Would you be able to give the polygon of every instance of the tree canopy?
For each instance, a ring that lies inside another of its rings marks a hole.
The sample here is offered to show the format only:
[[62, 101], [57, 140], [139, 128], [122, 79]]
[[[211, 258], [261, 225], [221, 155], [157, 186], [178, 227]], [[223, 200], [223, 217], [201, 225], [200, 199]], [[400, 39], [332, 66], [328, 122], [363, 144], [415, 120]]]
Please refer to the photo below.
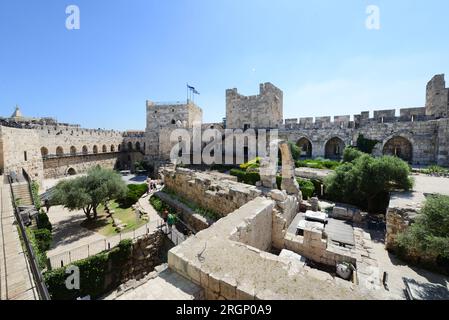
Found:
[[97, 207], [101, 204], [113, 199], [124, 197], [127, 191], [126, 185], [120, 175], [111, 170], [104, 169], [99, 167], [96, 167], [88, 171], [88, 175], [69, 180], [60, 181], [56, 186], [51, 199], [52, 203], [62, 205], [70, 210], [83, 210], [88, 219], [97, 219]]
[[325, 180], [326, 192], [327, 196], [332, 200], [356, 205], [373, 213], [378, 213], [382, 210], [385, 210], [388, 205], [389, 193], [395, 190], [407, 190], [411, 189], [413, 185], [413, 181], [410, 177], [410, 168], [408, 164], [399, 158], [390, 156], [384, 156], [379, 158], [375, 158], [369, 155], [353, 149], [346, 148], [344, 154], [345, 163], [336, 169], [335, 173], [330, 176]]

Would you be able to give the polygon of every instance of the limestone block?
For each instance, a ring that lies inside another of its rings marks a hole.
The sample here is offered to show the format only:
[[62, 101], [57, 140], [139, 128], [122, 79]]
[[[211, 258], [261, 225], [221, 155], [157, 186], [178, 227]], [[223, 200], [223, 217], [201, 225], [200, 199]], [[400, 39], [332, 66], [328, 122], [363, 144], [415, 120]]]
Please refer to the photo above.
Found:
[[274, 200], [282, 202], [286, 201], [287, 197], [287, 195], [285, 191], [277, 190], [272, 190], [269, 194], [270, 197]]
[[235, 279], [227, 276], [226, 276], [221, 279], [220, 284], [220, 294], [228, 300], [233, 300], [237, 299], [236, 292], [236, 290], [237, 284]]
[[218, 294], [220, 293], [220, 283], [221, 279], [216, 275], [212, 273], [210, 275], [209, 273], [208, 288], [209, 289], [215, 293]]

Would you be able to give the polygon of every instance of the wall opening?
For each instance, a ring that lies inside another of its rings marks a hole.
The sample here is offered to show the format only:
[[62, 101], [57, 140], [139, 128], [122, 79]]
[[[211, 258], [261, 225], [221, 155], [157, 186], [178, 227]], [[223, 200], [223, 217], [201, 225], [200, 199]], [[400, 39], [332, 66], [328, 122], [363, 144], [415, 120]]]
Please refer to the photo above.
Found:
[[403, 137], [397, 136], [396, 136], [388, 140], [383, 149], [383, 154], [386, 155], [394, 156], [398, 157], [407, 162], [412, 162], [413, 158], [412, 150], [412, 146], [411, 142], [407, 139]]

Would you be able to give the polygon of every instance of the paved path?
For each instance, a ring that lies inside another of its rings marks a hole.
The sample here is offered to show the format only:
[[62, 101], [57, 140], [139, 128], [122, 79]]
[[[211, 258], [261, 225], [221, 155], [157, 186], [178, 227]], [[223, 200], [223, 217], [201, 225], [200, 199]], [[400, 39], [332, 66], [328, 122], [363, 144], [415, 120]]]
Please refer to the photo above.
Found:
[[203, 289], [190, 281], [169, 269], [165, 269], [156, 276], [144, 281], [144, 283], [139, 285], [124, 292], [120, 295], [117, 291], [112, 292], [102, 299], [107, 300], [189, 300], [202, 299], [203, 295]]
[[386, 249], [383, 241], [384, 237], [381, 233], [372, 231], [371, 234], [373, 239], [378, 239], [377, 241], [373, 240], [372, 245], [373, 250], [372, 253], [379, 265], [381, 275], [386, 271], [388, 274], [388, 279], [387, 283], [389, 291], [393, 299], [404, 299], [406, 298], [404, 294], [405, 286], [403, 279], [406, 278], [410, 278], [424, 284], [439, 284], [445, 286], [449, 289], [449, 278], [442, 275], [433, 273], [429, 271], [415, 267], [410, 266], [400, 260], [395, 256], [389, 253]]
[[420, 174], [416, 175], [412, 175], [415, 180], [415, 184], [414, 191], [425, 193], [436, 193], [445, 195], [449, 195], [449, 178], [440, 177], [436, 177]]
[[15, 221], [9, 186], [8, 184], [3, 184], [3, 176], [0, 176], [0, 268], [0, 300], [39, 300], [38, 295], [34, 287], [34, 283], [26, 255], [22, 248], [18, 230]]

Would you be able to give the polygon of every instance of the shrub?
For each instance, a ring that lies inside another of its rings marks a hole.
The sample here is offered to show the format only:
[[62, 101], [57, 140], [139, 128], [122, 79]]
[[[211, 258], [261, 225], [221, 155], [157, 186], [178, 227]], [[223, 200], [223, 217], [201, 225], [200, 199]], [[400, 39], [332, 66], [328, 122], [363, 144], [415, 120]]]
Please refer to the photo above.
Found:
[[145, 184], [138, 184], [136, 185], [132, 184], [127, 186], [128, 189], [125, 196], [118, 199], [118, 202], [121, 208], [128, 208], [137, 203], [140, 198], [148, 191], [148, 186], [145, 182]]
[[37, 210], [39, 211], [41, 208], [41, 200], [39, 194], [39, 185], [37, 181], [32, 181], [31, 184], [31, 190], [33, 201]]
[[44, 252], [50, 249], [51, 244], [52, 240], [52, 236], [51, 232], [47, 229], [38, 229], [32, 231], [36, 240], [37, 245], [39, 249], [39, 250]]
[[297, 178], [297, 181], [298, 183], [304, 199], [306, 199], [306, 200], [310, 198], [314, 195], [315, 191], [315, 187], [313, 183], [309, 180], [301, 179], [302, 178]]
[[30, 244], [36, 257], [37, 263], [40, 269], [45, 269], [47, 266], [48, 259], [45, 250], [41, 250], [41, 249], [43, 245], [36, 239], [34, 230], [30, 228], [26, 228], [26, 233], [28, 238], [30, 242]]
[[239, 182], [241, 182], [252, 185], [256, 185], [256, 184], [261, 178], [259, 173], [257, 172], [246, 172], [239, 169], [232, 169], [230, 173], [232, 175], [237, 177]]
[[[409, 255], [422, 257], [426, 260], [430, 260], [437, 264], [437, 260], [442, 261], [449, 259], [449, 196], [436, 195], [428, 198], [415, 223], [410, 226], [406, 231], [398, 236], [398, 245]], [[449, 273], [449, 265], [446, 265], [447, 271]]]
[[[65, 281], [70, 274], [66, 273], [67, 267], [52, 270], [44, 273], [44, 279], [52, 299], [57, 300], [74, 300], [79, 297], [90, 295], [93, 299], [97, 298], [115, 286], [119, 284], [121, 270], [130, 256], [132, 244], [132, 240], [123, 240], [109, 252], [103, 252], [83, 260], [71, 264], [78, 267], [80, 271], [80, 289], [69, 290], [66, 286]], [[112, 281], [106, 282], [106, 274], [109, 272], [113, 274]]]
[[316, 169], [325, 169], [334, 170], [342, 164], [340, 162], [326, 159], [315, 159], [313, 160], [299, 160], [295, 161], [295, 166], [298, 168], [304, 167]]
[[240, 165], [240, 169], [245, 170], [246, 170], [250, 167], [255, 168], [259, 168], [260, 166], [260, 162], [261, 158], [259, 157], [254, 158], [256, 159], [251, 160], [246, 163]]
[[350, 147], [346, 147], [348, 148], [345, 148], [343, 156], [343, 162], [352, 162], [364, 154], [364, 153], [360, 151], [355, 148]]
[[52, 231], [52, 225], [47, 214], [42, 210], [38, 215], [37, 218], [37, 225], [38, 229], [46, 229], [50, 231]]
[[[345, 163], [336, 169], [335, 173], [325, 179], [325, 183], [327, 195], [331, 200], [352, 204], [360, 207], [373, 213], [378, 213], [379, 199], [386, 199], [385, 194], [395, 190], [409, 190], [413, 185], [413, 180], [409, 177], [410, 173], [410, 168], [408, 164], [402, 160], [396, 157], [386, 156], [379, 158], [374, 158], [366, 154], [364, 154], [351, 162]], [[389, 201], [381, 204], [383, 211], [385, 211]]]

